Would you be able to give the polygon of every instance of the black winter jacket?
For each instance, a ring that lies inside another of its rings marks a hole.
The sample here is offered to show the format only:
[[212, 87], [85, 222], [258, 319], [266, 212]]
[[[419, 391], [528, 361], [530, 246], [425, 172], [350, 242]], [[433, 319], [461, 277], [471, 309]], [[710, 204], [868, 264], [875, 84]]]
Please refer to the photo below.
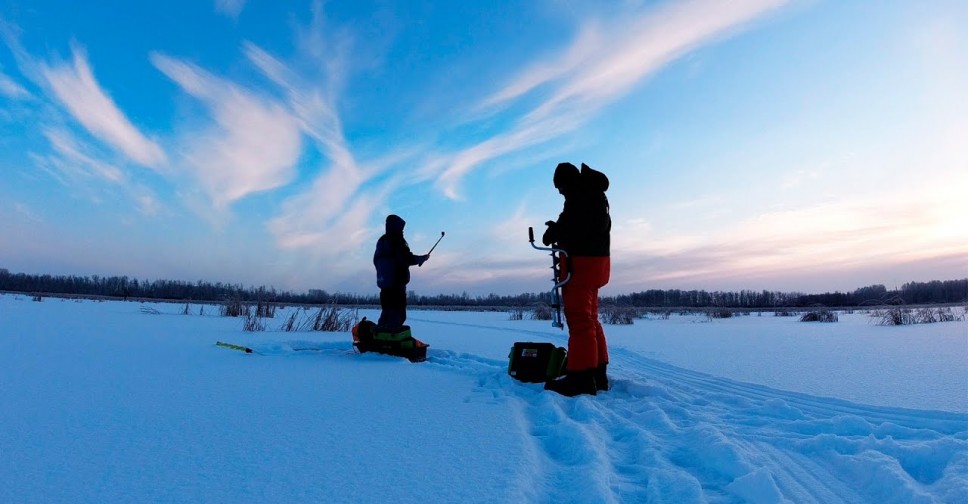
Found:
[[403, 235], [405, 220], [395, 215], [389, 215], [386, 222], [386, 233], [380, 237], [376, 245], [373, 261], [376, 270], [378, 287], [382, 289], [399, 288], [406, 286], [410, 280], [409, 266], [417, 264], [417, 257], [411, 251]]
[[552, 234], [558, 246], [573, 256], [605, 257], [610, 255], [610, 237], [611, 223], [608, 200], [605, 194], [609, 186], [609, 180], [605, 174], [582, 164], [580, 176], [564, 186], [560, 188], [565, 199], [563, 209], [556, 223], [552, 224]]

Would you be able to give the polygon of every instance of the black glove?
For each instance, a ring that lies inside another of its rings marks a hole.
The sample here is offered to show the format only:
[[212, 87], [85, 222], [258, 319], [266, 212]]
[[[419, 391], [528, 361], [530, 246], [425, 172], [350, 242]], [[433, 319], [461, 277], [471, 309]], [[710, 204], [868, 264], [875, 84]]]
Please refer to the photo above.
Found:
[[420, 266], [429, 259], [430, 255], [426, 253], [426, 255], [417, 256], [417, 259], [416, 257], [418, 267]]
[[544, 233], [542, 239], [542, 243], [546, 246], [550, 246], [557, 242], [557, 231], [556, 227], [557, 225], [555, 221], [548, 221], [545, 223], [548, 227]]

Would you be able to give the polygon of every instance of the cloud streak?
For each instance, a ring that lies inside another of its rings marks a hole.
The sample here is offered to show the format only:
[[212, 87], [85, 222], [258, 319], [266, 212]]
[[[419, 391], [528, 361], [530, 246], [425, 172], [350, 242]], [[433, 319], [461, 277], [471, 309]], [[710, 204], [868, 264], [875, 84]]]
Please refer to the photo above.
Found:
[[459, 187], [463, 178], [485, 162], [503, 155], [515, 152], [523, 148], [540, 144], [573, 130], [579, 126], [579, 121], [574, 118], [549, 118], [549, 119], [525, 126], [516, 128], [509, 133], [497, 135], [456, 153], [450, 156], [446, 163], [446, 167], [439, 176], [436, 182], [437, 187], [450, 199], [460, 199]]
[[83, 142], [66, 129], [48, 127], [42, 132], [53, 152], [45, 155], [34, 155], [35, 162], [52, 177], [76, 195], [85, 195], [94, 202], [99, 202], [106, 198], [101, 193], [108, 192], [112, 197], [116, 197], [118, 188], [122, 189], [142, 215], [155, 216], [164, 208], [153, 191], [146, 187], [133, 182], [125, 171], [113, 164], [100, 159], [94, 147]]
[[31, 94], [22, 86], [1, 72], [0, 73], [0, 96], [4, 96], [11, 99], [20, 100], [30, 98]]
[[[253, 43], [244, 44], [243, 49], [247, 58], [285, 94], [287, 103], [303, 131], [326, 158], [320, 173], [309, 187], [284, 201], [278, 214], [268, 222], [267, 227], [281, 248], [308, 251], [313, 258], [338, 263], [349, 261], [345, 268], [335, 267], [335, 271], [356, 270], [360, 263], [356, 256], [363, 241], [371, 238], [368, 223], [376, 208], [398, 182], [392, 178], [374, 186], [369, 181], [387, 168], [379, 162], [367, 168], [361, 167], [345, 135], [341, 118], [334, 105], [346, 73], [346, 53], [350, 44], [342, 32], [327, 26], [321, 3], [315, 2], [312, 9], [312, 17], [307, 26], [298, 28], [297, 51], [294, 61], [284, 62]], [[316, 69], [313, 75], [300, 74], [292, 69], [296, 65]], [[388, 156], [389, 163], [393, 163], [396, 156]]]
[[226, 15], [233, 18], [237, 18], [241, 13], [245, 6], [246, 0], [215, 0], [215, 9], [218, 13]]
[[186, 149], [185, 160], [217, 209], [224, 209], [230, 204], [250, 194], [280, 187], [291, 181], [296, 173], [295, 165], [301, 153], [301, 136], [298, 122], [285, 107], [268, 99], [262, 98], [238, 86], [213, 75], [196, 66], [155, 52], [151, 57], [152, 63], [186, 92], [203, 102], [211, 111], [215, 124], [203, 131], [192, 131], [185, 134]]
[[166, 162], [166, 155], [159, 145], [148, 138], [137, 129], [102, 88], [95, 78], [84, 52], [74, 47], [72, 64], [49, 66], [42, 66], [42, 73], [55, 96], [71, 115], [93, 135], [122, 153], [134, 162], [147, 167], [158, 168]]
[[714, 0], [690, 0], [682, 3], [667, 3], [658, 8], [610, 22], [591, 21], [580, 29], [575, 41], [550, 63], [539, 62], [524, 70], [507, 85], [486, 99], [479, 108], [500, 111], [529, 95], [543, 91], [517, 120], [512, 131], [481, 142], [455, 154], [451, 163], [438, 178], [438, 187], [450, 198], [459, 198], [459, 186], [463, 178], [488, 160], [552, 139], [576, 129], [603, 106], [627, 93], [632, 87], [676, 58], [785, 4], [789, 0], [740, 0], [729, 2]]
[[[576, 63], [560, 81], [558, 88], [533, 111], [529, 117], [538, 117], [557, 112], [571, 104], [580, 107], [597, 107], [626, 93], [631, 87], [679, 56], [736, 28], [784, 4], [788, 0], [742, 0], [727, 2], [712, 0], [692, 0], [686, 2], [671, 4], [632, 20], [629, 24], [608, 30], [611, 36], [592, 39], [593, 47], [579, 52], [589, 56], [585, 60], [572, 59]], [[577, 43], [583, 43], [585, 39], [579, 38]], [[549, 75], [547, 80], [552, 80], [555, 76]]]
[[83, 148], [72, 135], [63, 130], [47, 129], [44, 134], [54, 151], [67, 161], [64, 165], [71, 166], [76, 170], [82, 167], [88, 168], [86, 174], [98, 177], [108, 182], [119, 183], [125, 179], [124, 173], [115, 166], [97, 159], [83, 152]]

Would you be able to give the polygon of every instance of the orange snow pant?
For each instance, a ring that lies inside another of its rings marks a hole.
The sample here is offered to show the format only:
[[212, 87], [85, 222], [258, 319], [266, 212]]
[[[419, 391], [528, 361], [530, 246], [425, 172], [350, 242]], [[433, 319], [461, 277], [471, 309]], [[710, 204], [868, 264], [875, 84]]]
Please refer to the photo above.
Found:
[[[608, 283], [610, 275], [610, 257], [598, 257], [576, 256], [570, 258], [572, 276], [570, 281], [562, 287], [563, 308], [569, 331], [567, 366], [567, 371], [582, 371], [596, 368], [600, 365], [608, 363], [608, 353], [605, 335], [599, 319], [599, 289]], [[561, 270], [562, 280], [567, 274], [569, 261], [563, 260]]]

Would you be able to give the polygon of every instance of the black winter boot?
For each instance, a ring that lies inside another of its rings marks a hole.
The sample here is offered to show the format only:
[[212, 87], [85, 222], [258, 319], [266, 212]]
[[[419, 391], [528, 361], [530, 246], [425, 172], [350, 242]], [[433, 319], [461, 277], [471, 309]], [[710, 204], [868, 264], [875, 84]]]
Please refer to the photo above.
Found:
[[610, 384], [606, 373], [607, 363], [602, 363], [604, 364], [600, 364], [596, 370], [595, 378], [596, 386], [598, 391], [606, 391], [610, 389]]
[[598, 390], [595, 380], [596, 369], [589, 369], [591, 370], [568, 372], [564, 377], [546, 382], [545, 386], [545, 390], [551, 390], [567, 397], [571, 397], [583, 394], [596, 395]]

